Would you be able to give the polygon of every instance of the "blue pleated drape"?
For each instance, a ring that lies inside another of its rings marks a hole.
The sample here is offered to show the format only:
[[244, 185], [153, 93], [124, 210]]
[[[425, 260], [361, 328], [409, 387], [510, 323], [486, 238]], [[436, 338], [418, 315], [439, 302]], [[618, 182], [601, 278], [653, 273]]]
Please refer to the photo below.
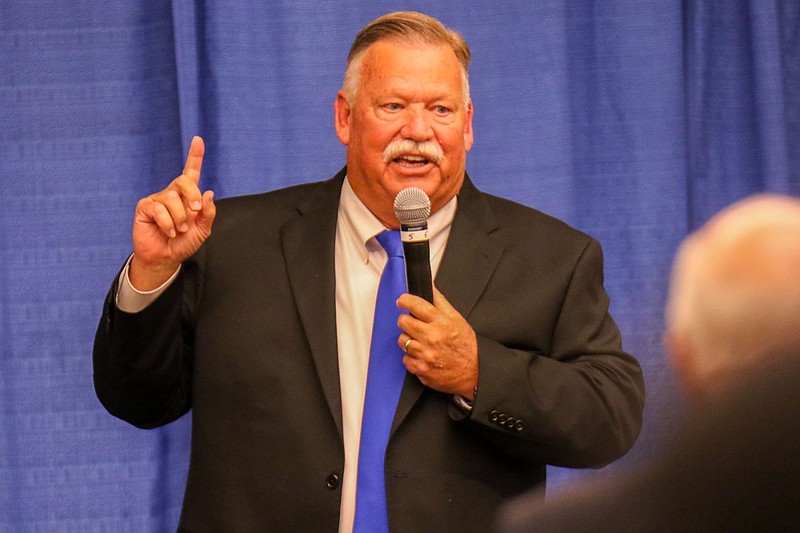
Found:
[[[223, 197], [327, 178], [343, 165], [345, 151], [334, 135], [332, 109], [350, 42], [358, 29], [379, 14], [399, 9], [421, 9], [461, 31], [472, 47], [471, 89], [475, 108], [475, 145], [468, 158], [468, 172], [480, 188], [550, 212], [600, 239], [606, 255], [606, 286], [628, 350], [639, 357], [645, 372], [649, 398], [642, 438], [622, 463], [635, 466], [651, 458], [683, 408], [661, 342], [665, 294], [672, 257], [680, 239], [722, 207], [758, 190], [800, 195], [800, 2], [796, 0], [603, 0], [518, 0], [498, 3], [427, 1], [235, 2], [143, 0], [84, 0], [80, 2], [5, 0], [0, 4], [0, 469], [0, 531], [173, 531], [177, 523], [188, 458], [191, 416], [159, 430], [139, 431], [109, 416], [96, 401], [91, 382], [91, 344], [104, 293], [130, 250], [130, 224], [137, 199], [166, 185], [180, 171], [191, 135], [202, 134], [208, 144], [203, 181]], [[558, 491], [580, 481], [584, 473], [553, 468], [550, 480]]]

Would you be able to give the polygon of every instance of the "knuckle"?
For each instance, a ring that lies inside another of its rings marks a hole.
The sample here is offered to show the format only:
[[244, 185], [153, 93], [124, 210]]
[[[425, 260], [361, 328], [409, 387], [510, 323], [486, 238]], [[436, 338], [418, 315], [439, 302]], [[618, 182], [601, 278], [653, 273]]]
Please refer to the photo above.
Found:
[[179, 193], [176, 189], [170, 188], [164, 191], [164, 193], [165, 199], [170, 200], [180, 200], [180, 195]]
[[152, 198], [148, 196], [141, 199], [137, 202], [136, 209], [140, 211], [144, 211], [146, 209], [154, 202]]

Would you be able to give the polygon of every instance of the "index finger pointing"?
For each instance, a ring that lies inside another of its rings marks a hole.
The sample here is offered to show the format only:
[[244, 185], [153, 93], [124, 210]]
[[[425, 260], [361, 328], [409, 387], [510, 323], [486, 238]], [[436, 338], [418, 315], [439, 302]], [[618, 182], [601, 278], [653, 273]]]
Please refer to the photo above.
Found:
[[194, 136], [191, 142], [185, 165], [183, 170], [183, 174], [191, 178], [195, 183], [199, 182], [203, 159], [204, 153], [204, 142], [202, 138], [198, 136]]

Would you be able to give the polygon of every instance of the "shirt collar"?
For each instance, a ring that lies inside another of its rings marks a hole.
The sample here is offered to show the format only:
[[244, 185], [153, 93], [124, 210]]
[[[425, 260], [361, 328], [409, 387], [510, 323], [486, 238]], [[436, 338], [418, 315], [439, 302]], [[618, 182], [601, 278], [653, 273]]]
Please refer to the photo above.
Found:
[[[350, 185], [346, 176], [340, 196], [338, 222], [342, 227], [343, 233], [359, 251], [362, 261], [367, 264], [370, 252], [380, 249], [380, 245], [372, 238], [386, 229], [382, 223], [377, 219], [355, 193]], [[428, 218], [429, 239], [434, 240], [442, 232], [449, 229], [455, 215], [457, 204], [457, 196], [454, 196], [446, 205]]]

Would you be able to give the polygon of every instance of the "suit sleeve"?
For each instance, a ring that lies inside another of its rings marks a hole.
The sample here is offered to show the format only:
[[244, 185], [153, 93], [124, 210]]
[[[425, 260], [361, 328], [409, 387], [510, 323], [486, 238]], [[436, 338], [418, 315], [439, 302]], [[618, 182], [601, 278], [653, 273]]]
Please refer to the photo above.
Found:
[[[478, 431], [483, 431], [496, 446], [515, 458], [568, 467], [600, 467], [616, 459], [629, 450], [640, 432], [644, 399], [644, 384], [640, 367], [634, 358], [622, 350], [620, 333], [608, 311], [609, 299], [603, 287], [602, 250], [595, 240], [589, 239], [575, 265], [565, 289], [560, 309], [555, 315], [551, 341], [547, 344], [510, 346], [493, 339], [491, 332], [477, 333], [480, 371], [478, 393], [468, 422]], [[451, 411], [452, 416], [464, 418], [464, 414]], [[514, 303], [506, 311], [515, 315]]]
[[191, 398], [192, 342], [187, 321], [182, 316], [185, 276], [182, 272], [164, 293], [145, 309], [137, 313], [127, 313], [118, 309], [114, 303], [118, 280], [114, 283], [105, 300], [101, 319], [95, 337], [93, 354], [94, 386], [99, 400], [111, 414], [141, 428], [154, 428], [175, 420], [190, 410]]

